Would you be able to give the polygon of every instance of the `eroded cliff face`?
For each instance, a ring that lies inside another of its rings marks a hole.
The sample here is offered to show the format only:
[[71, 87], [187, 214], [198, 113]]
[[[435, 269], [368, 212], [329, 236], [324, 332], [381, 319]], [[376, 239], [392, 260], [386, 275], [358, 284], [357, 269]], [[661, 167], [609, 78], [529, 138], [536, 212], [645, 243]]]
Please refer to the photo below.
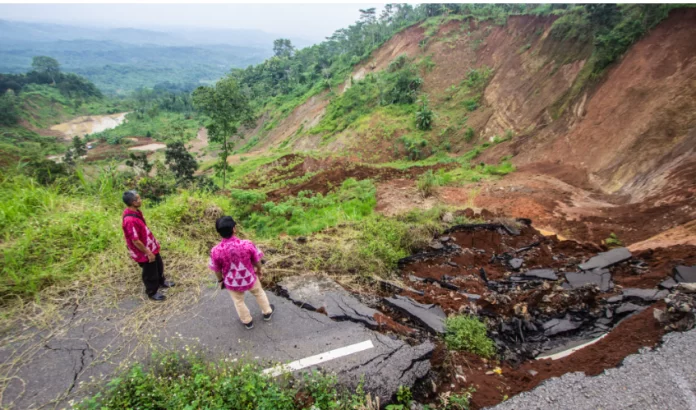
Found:
[[[541, 162], [563, 163], [586, 171], [591, 181], [605, 192], [626, 195], [633, 201], [640, 201], [657, 194], [678, 195], [669, 187], [678, 186], [683, 194], [693, 195], [694, 165], [694, 148], [696, 144], [696, 41], [696, 9], [674, 11], [669, 18], [631, 48], [621, 60], [605, 74], [598, 84], [589, 86], [572, 103], [559, 119], [546, 126], [538, 123], [538, 131], [530, 131], [529, 135], [487, 154], [489, 159], [507, 150], [516, 155], [514, 161], [518, 164]], [[488, 91], [497, 89], [495, 77], [486, 91], [487, 102], [497, 107], [503, 96]], [[521, 109], [510, 110], [498, 109], [499, 115], [516, 118]], [[530, 104], [538, 104], [537, 99], [531, 96]], [[549, 104], [544, 114], [552, 115]]]
[[[451, 21], [432, 33], [417, 25], [397, 34], [354, 70], [353, 80], [384, 69], [398, 56], [404, 54], [416, 61], [428, 58], [431, 62], [428, 68], [420, 67], [424, 81], [422, 91], [429, 96], [435, 113], [445, 103], [448, 87], [459, 85], [471, 69], [491, 69], [492, 73], [482, 94], [481, 106], [470, 114], [461, 109], [467, 125], [476, 131], [476, 139], [470, 144], [459, 144], [454, 152], [464, 152], [473, 146], [510, 133], [516, 135], [511, 140], [488, 150], [480, 157], [483, 161], [494, 162], [505, 155], [513, 155], [512, 161], [519, 166], [541, 163], [567, 166], [585, 174], [590, 186], [605, 193], [620, 194], [629, 202], [639, 202], [658, 195], [683, 199], [693, 194], [696, 134], [696, 34], [696, 9], [674, 10], [670, 16], [636, 44], [599, 79], [589, 80], [587, 63], [592, 51], [591, 45], [557, 40], [550, 35], [554, 17], [512, 16], [505, 26], [469, 21]], [[320, 120], [328, 103], [328, 96], [318, 95], [298, 107], [266, 136], [255, 150], [262, 150], [285, 143], [296, 150], [321, 149], [336, 152], [349, 152], [366, 147], [366, 135], [347, 130], [331, 143], [322, 145], [320, 137], [305, 132]], [[388, 156], [387, 143], [381, 138], [381, 150]], [[397, 132], [391, 137], [395, 140], [401, 135]]]

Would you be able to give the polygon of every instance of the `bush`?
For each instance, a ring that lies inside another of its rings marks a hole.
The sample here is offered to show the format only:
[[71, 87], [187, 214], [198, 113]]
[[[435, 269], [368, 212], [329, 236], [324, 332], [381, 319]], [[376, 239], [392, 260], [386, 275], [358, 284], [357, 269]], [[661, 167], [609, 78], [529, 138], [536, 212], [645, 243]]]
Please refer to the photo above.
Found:
[[432, 126], [434, 115], [433, 111], [428, 107], [428, 101], [425, 97], [420, 100], [421, 105], [420, 109], [416, 113], [416, 127], [421, 130], [431, 130]]
[[400, 140], [404, 145], [407, 155], [408, 159], [414, 161], [422, 159], [429, 155], [428, 146], [428, 141], [422, 138], [416, 137], [405, 136], [400, 138]]
[[428, 171], [422, 174], [418, 177], [417, 184], [417, 190], [421, 193], [423, 197], [428, 197], [432, 195], [435, 187], [438, 186], [438, 181], [432, 170], [428, 170]]
[[473, 128], [469, 127], [467, 127], [464, 137], [465, 141], [468, 143], [472, 141], [475, 135]]
[[449, 317], [446, 321], [446, 327], [445, 342], [448, 348], [454, 350], [462, 350], [470, 352], [486, 358], [492, 357], [495, 353], [494, 343], [487, 335], [487, 330], [486, 325], [477, 318], [472, 316], [462, 316]]

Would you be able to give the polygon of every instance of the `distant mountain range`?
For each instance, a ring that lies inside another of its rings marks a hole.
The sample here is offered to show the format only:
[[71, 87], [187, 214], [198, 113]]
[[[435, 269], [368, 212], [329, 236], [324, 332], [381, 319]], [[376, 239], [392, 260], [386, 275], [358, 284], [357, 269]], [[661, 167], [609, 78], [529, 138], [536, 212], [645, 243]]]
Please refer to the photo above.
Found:
[[[157, 31], [133, 28], [101, 28], [0, 20], [0, 73], [23, 73], [30, 69], [32, 56], [45, 55], [58, 59], [63, 70], [83, 75], [93, 81], [102, 91], [112, 94], [123, 94], [140, 87], [151, 87], [163, 81], [195, 83], [215, 81], [233, 68], [240, 68], [259, 63], [272, 55], [272, 41], [285, 36], [254, 30], [193, 29], [189, 28], [161, 30]], [[311, 41], [291, 38], [295, 46], [302, 47], [310, 45]]]

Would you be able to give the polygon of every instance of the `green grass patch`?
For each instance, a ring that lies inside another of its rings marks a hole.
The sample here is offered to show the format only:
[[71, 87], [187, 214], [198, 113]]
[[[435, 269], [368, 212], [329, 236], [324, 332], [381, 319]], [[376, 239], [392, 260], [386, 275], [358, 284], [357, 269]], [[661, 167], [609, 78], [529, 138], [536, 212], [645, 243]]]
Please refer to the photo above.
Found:
[[452, 350], [461, 350], [470, 352], [485, 358], [489, 358], [496, 354], [493, 340], [488, 338], [486, 325], [477, 318], [472, 316], [465, 316], [461, 315], [448, 318], [445, 323], [446, 328], [445, 341], [448, 348]]
[[[313, 195], [309, 192], [303, 191], [297, 196], [280, 203], [267, 202], [262, 205], [262, 211], [252, 213], [245, 218], [244, 225], [255, 230], [260, 237], [273, 237], [285, 232], [289, 235], [305, 235], [345, 222], [360, 220], [371, 214], [376, 204], [375, 189], [374, 184], [369, 180], [357, 181], [353, 179], [347, 179], [336, 192], [329, 193], [325, 196], [320, 194]], [[249, 206], [245, 204], [236, 203], [240, 210], [242, 206]]]

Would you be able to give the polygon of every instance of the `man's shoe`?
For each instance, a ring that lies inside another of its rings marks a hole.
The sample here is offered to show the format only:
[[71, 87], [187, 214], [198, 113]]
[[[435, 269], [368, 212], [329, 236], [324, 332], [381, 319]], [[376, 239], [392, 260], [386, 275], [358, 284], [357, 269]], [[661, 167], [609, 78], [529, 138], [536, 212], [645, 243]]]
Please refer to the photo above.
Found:
[[275, 309], [274, 305], [272, 304], [270, 304], [271, 309], [272, 309], [271, 313], [267, 314], [264, 314], [263, 317], [264, 321], [270, 321], [274, 313]]
[[249, 330], [253, 329], [254, 325], [253, 324], [253, 320], [248, 323], [244, 324], [245, 328], [248, 330]]
[[149, 299], [154, 301], [161, 302], [166, 300], [166, 296], [158, 292], [154, 294], [149, 296]]
[[166, 280], [161, 286], [160, 284], [160, 288], [170, 288], [175, 286], [175, 282]]

